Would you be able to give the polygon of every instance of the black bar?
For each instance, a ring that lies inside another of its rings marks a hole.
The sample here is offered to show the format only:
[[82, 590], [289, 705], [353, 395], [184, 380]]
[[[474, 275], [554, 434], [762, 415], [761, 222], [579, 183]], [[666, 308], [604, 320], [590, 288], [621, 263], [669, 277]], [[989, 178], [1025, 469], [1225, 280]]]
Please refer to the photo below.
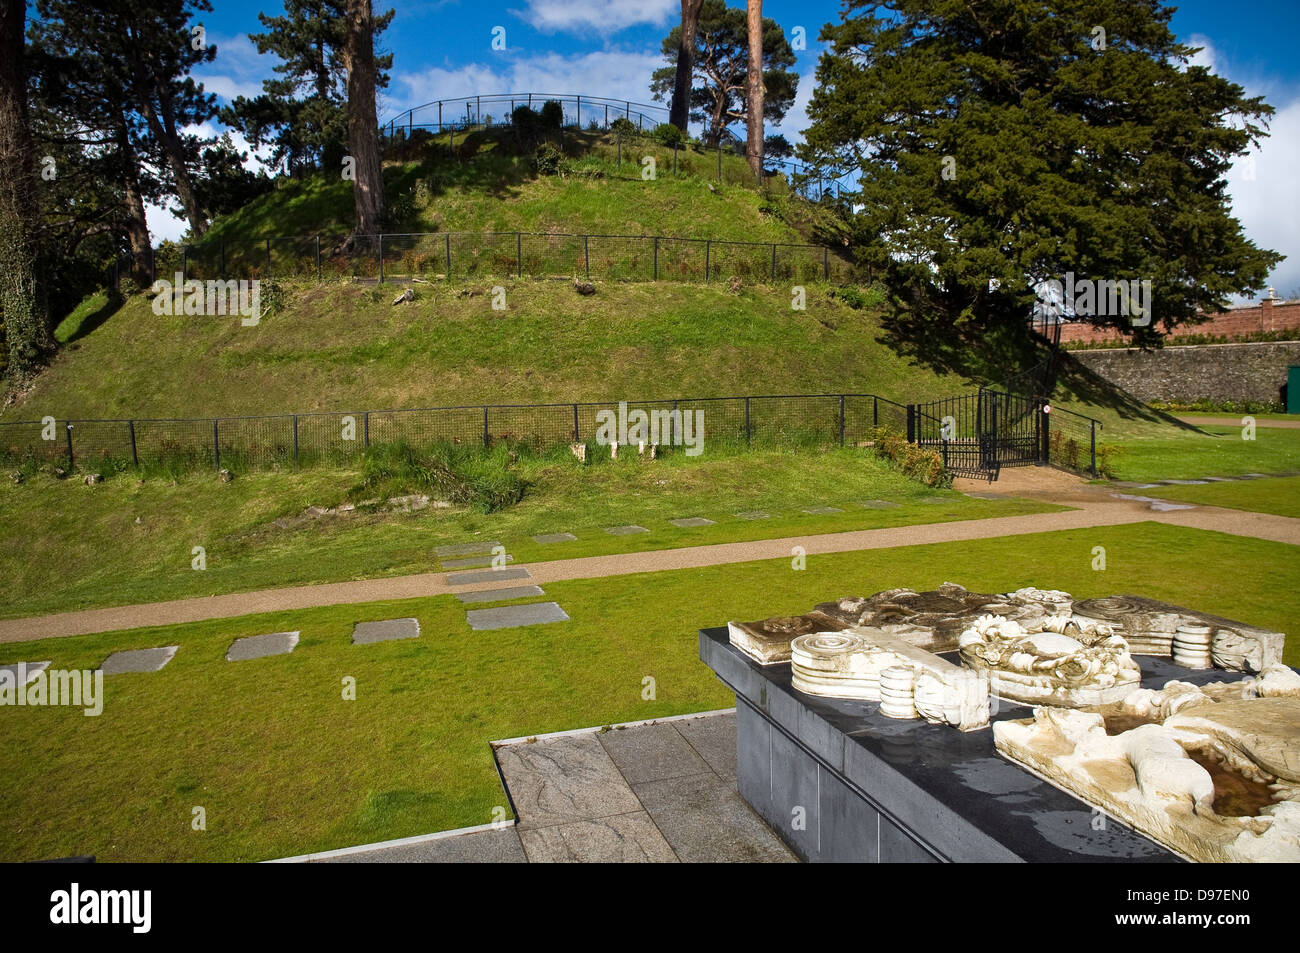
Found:
[[845, 443], [845, 396], [840, 394], [839, 401], [839, 433], [840, 445], [843, 447]]
[[370, 444], [369, 429], [369, 413], [368, 411], [364, 413], [363, 421], [364, 435], [364, 446], [368, 448]]
[[1091, 469], [1090, 467], [1091, 476], [1095, 479], [1098, 475], [1096, 461], [1096, 421], [1090, 421], [1090, 428], [1091, 458]]
[[579, 431], [579, 412], [578, 403], [573, 403], [573, 425], [574, 439], [575, 443], [580, 440]]
[[774, 242], [772, 246], [771, 271], [771, 280], [775, 280], [777, 247]]
[[483, 406], [483, 433], [484, 447], [487, 448], [490, 446], [490, 442], [488, 416], [488, 406]]
[[908, 404], [906, 411], [906, 418], [907, 440], [910, 443], [916, 443], [916, 405]]
[[588, 240], [589, 242], [589, 236], [585, 235], [583, 236], [584, 246], [584, 262], [586, 277], [589, 281], [590, 275], [589, 250]]
[[711, 241], [706, 239], [706, 271], [705, 278], [707, 282], [710, 277], [710, 263]]
[[378, 236], [378, 280], [381, 285], [384, 281], [384, 264], [382, 252], [383, 236], [381, 232]]
[[450, 237], [450, 233], [446, 233], [446, 251], [447, 279], [450, 283], [451, 277], [451, 258]]
[[321, 279], [321, 261], [320, 238], [319, 233], [315, 238], [315, 243], [316, 247], [315, 251], [316, 261], [316, 266], [318, 281]]
[[517, 231], [517, 271], [518, 277], [522, 278], [522, 233]]
[[878, 398], [873, 395], [873, 428], [878, 426]]
[[750, 442], [751, 436], [750, 397], [745, 397], [745, 422], [746, 438], [747, 446]]
[[136, 437], [133, 419], [129, 420], [128, 423], [133, 462], [133, 465], [138, 467], [139, 463], [138, 458]]
[[218, 419], [214, 418], [213, 423], [214, 460], [216, 469], [220, 470], [219, 432], [218, 427]]
[[293, 432], [293, 458], [296, 468], [299, 461], [299, 438], [298, 417], [295, 413], [292, 418]]
[[653, 280], [658, 280], [658, 264], [659, 238], [656, 236], [653, 240]]
[[69, 423], [65, 423], [65, 431], [69, 465], [71, 471], [75, 461], [72, 441], [72, 436], [73, 424]]

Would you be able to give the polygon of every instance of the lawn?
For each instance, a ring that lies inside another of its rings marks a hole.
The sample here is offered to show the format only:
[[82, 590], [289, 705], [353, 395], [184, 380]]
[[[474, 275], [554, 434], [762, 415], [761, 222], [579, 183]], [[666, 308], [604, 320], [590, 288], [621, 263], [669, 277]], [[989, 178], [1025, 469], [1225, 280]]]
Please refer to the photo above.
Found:
[[[94, 487], [37, 473], [24, 483], [0, 482], [0, 507], [7, 523], [0, 541], [0, 616], [12, 617], [296, 585], [400, 575], [434, 570], [433, 547], [476, 539], [499, 539], [519, 562], [1050, 511], [1056, 507], [1031, 501], [974, 499], [949, 490], [929, 490], [861, 449], [727, 451], [723, 450], [692, 458], [677, 452], [649, 462], [630, 456], [582, 465], [564, 452], [520, 458], [517, 466], [528, 486], [522, 501], [488, 515], [465, 507], [407, 513], [382, 512], [303, 518], [309, 506], [332, 507], [349, 499], [364, 474], [359, 470], [322, 468], [242, 473], [227, 485], [205, 472], [137, 480], [134, 471], [113, 475]], [[579, 540], [550, 546], [533, 543], [532, 535], [568, 531]], [[651, 531], [633, 536], [611, 536], [603, 528], [635, 523]], [[679, 528], [668, 520], [696, 516], [713, 519], [715, 526]], [[896, 509], [865, 509], [857, 501], [879, 499], [900, 503]], [[206, 570], [191, 569], [194, 546], [206, 548]], [[841, 507], [843, 514], [812, 515], [801, 510], [822, 505]], [[768, 512], [769, 520], [742, 520], [735, 514], [755, 510]], [[394, 482], [384, 492], [397, 496], [420, 488]]]
[[1259, 427], [1254, 430], [1254, 440], [1244, 439], [1241, 427], [1204, 426], [1196, 430], [1176, 431], [1166, 430], [1163, 435], [1129, 436], [1114, 441], [1122, 448], [1113, 463], [1114, 475], [1120, 479], [1135, 481], [1166, 479], [1192, 479], [1208, 476], [1234, 476], [1254, 472], [1273, 474], [1300, 469], [1300, 430]]
[[1190, 486], [1160, 487], [1159, 496], [1166, 499], [1266, 513], [1300, 519], [1300, 477], [1287, 477]]
[[[727, 707], [732, 699], [696, 655], [696, 628], [801, 611], [818, 601], [905, 585], [923, 589], [950, 579], [976, 589], [1003, 591], [1029, 585], [1064, 588], [1081, 597], [1127, 592], [1162, 598], [1285, 631], [1300, 614], [1300, 588], [1294, 551], [1286, 545], [1158, 524], [1148, 524], [812, 557], [801, 573], [784, 560], [550, 584], [546, 594], [564, 606], [572, 622], [489, 633], [470, 633], [461, 607], [450, 597], [327, 608], [0, 647], [0, 663], [49, 658], [55, 668], [92, 668], [112, 650], [176, 644], [180, 652], [162, 672], [107, 678], [103, 715], [85, 718], [80, 709], [24, 707], [0, 709], [0, 801], [0, 858], [15, 861], [93, 852], [100, 860], [258, 860], [489, 822], [505, 800], [489, 751], [489, 740]], [[293, 655], [227, 664], [223, 654], [236, 636], [299, 629], [303, 638]], [[410, 615], [422, 622], [420, 639], [355, 647], [348, 642], [353, 621]], [[1090, 569], [1098, 544], [1108, 549], [1107, 571]], [[206, 809], [207, 831], [190, 828], [195, 806]], [[356, 701], [341, 698], [346, 676], [356, 678]], [[642, 700], [644, 677], [655, 678], [655, 700]], [[1300, 661], [1294, 641], [1287, 660]]]

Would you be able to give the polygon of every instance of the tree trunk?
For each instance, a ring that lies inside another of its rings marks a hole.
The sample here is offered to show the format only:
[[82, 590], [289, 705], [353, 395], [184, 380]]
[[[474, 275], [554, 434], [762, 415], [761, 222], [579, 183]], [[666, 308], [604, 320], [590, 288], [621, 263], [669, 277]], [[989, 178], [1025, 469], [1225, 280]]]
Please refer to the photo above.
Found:
[[763, 109], [764, 97], [762, 31], [762, 0], [747, 0], [748, 53], [747, 86], [747, 154], [750, 166], [755, 175], [761, 178], [763, 155]]
[[674, 90], [670, 111], [670, 123], [686, 133], [688, 125], [690, 97], [692, 86], [698, 19], [703, 0], [681, 0], [681, 33], [675, 77]]
[[[114, 133], [117, 149], [122, 158], [122, 177], [124, 220], [132, 257], [131, 276], [140, 287], [148, 287], [157, 276], [153, 275], [151, 244], [143, 200], [138, 178], [138, 160], [131, 145], [127, 126], [123, 123], [116, 126]], [[172, 276], [163, 276], [170, 280]]]
[[16, 382], [35, 371], [53, 350], [54, 344], [44, 289], [37, 279], [37, 258], [38, 207], [33, 190], [36, 179], [32, 157], [32, 145], [28, 123], [24, 55], [25, 0], [0, 0], [0, 168], [5, 172], [0, 177], [0, 302], [8, 351], [7, 375]]
[[368, 235], [380, 232], [386, 211], [382, 172], [379, 155], [377, 114], [375, 97], [376, 71], [373, 44], [373, 14], [370, 0], [346, 0], [347, 36], [344, 56], [347, 73], [348, 103], [347, 107], [348, 147], [353, 160], [356, 225], [354, 234]]

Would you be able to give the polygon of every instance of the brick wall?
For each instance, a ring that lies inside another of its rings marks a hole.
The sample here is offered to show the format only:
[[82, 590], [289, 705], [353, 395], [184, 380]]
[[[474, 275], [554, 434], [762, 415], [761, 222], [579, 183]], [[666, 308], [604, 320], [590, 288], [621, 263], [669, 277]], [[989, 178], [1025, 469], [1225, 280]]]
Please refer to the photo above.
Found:
[[[1300, 301], [1262, 299], [1257, 305], [1215, 314], [1205, 323], [1181, 326], [1168, 335], [1169, 341], [1190, 335], [1210, 335], [1234, 338], [1263, 332], [1300, 329]], [[1098, 328], [1085, 321], [1062, 325], [1061, 342], [1110, 342], [1123, 343], [1124, 339], [1111, 328]]]
[[1281, 401], [1289, 365], [1300, 365], [1300, 341], [1243, 343], [1191, 346], [1167, 346], [1158, 350], [1145, 351], [1133, 348], [1120, 348], [1072, 351], [1071, 356], [1096, 373], [1144, 401]]

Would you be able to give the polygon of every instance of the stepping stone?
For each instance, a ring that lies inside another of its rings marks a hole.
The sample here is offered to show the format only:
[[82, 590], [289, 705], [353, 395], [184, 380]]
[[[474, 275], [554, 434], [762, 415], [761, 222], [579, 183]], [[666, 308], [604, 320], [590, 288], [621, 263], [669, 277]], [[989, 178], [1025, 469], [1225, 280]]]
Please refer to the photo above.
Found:
[[472, 630], [480, 631], [556, 622], [568, 621], [569, 617], [555, 601], [471, 610], [467, 611], [467, 618]]
[[100, 670], [106, 675], [149, 672], [158, 671], [168, 664], [178, 650], [179, 646], [171, 646], [136, 650], [129, 650], [112, 653], [100, 666]]
[[434, 549], [436, 557], [448, 557], [478, 555], [490, 555], [494, 547], [501, 545], [500, 541], [494, 540], [439, 546]]
[[226, 661], [241, 661], [275, 655], [291, 653], [299, 641], [299, 631], [265, 634], [237, 639], [230, 647], [226, 655]]
[[539, 596], [545, 594], [539, 586], [531, 585], [526, 586], [458, 593], [457, 598], [463, 604], [499, 601], [506, 601], [526, 597]]
[[628, 535], [649, 532], [646, 528], [636, 525], [625, 525], [605, 528], [605, 532], [612, 535]]
[[1215, 483], [1222, 482], [1234, 482], [1233, 478], [1226, 478], [1215, 476], [1207, 476], [1202, 479], [1207, 482]]
[[985, 500], [1000, 500], [1004, 498], [998, 494], [978, 491], [972, 491], [964, 494], [965, 496], [976, 499]]
[[387, 620], [355, 623], [352, 639], [352, 644], [369, 644], [383, 641], [416, 638], [420, 635], [419, 621], [413, 617]]
[[[46, 669], [52, 663], [49, 661], [20, 663], [0, 665], [0, 673], [6, 672], [11, 673], [9, 679], [0, 679], [0, 682], [12, 684], [16, 687], [21, 687], [31, 682], [38, 674]], [[21, 678], [22, 686], [18, 685]]]
[[760, 511], [749, 511], [736, 514], [737, 518], [747, 520], [757, 520], [770, 518], [768, 513]]
[[1170, 479], [1163, 482], [1170, 485], [1205, 485], [1210, 481], [1203, 479], [1184, 480], [1176, 479]]
[[1260, 479], [1269, 478], [1269, 474], [1253, 473], [1242, 474], [1242, 479]]
[[559, 533], [543, 534], [532, 537], [533, 541], [540, 544], [548, 544], [571, 541], [576, 541], [577, 537], [570, 533], [564, 531]]
[[915, 501], [924, 504], [943, 504], [949, 502], [949, 499], [944, 497], [921, 497]]
[[1113, 481], [1111, 485], [1128, 489], [1141, 489], [1152, 488], [1160, 484], [1145, 482], [1123, 481]]
[[[441, 560], [441, 565], [443, 569], [457, 569], [487, 567], [491, 566], [493, 557], [475, 557], [461, 559]], [[510, 554], [505, 554], [504, 558], [506, 562], [512, 562], [514, 557]]]
[[699, 517], [691, 517], [689, 518], [682, 518], [669, 520], [673, 525], [684, 528], [687, 527], [695, 527], [709, 525], [715, 525], [715, 521]]
[[843, 510], [835, 507], [827, 506], [819, 506], [803, 509], [802, 512], [812, 515], [827, 515], [845, 512]]
[[881, 500], [869, 500], [867, 501], [858, 501], [856, 505], [871, 509], [877, 509], [898, 508], [902, 505], [896, 502]]
[[1154, 511], [1162, 511], [1185, 510], [1196, 508], [1190, 504], [1179, 504], [1158, 500], [1151, 503], [1149, 508]]
[[515, 579], [532, 578], [527, 568], [521, 566], [499, 569], [490, 569], [449, 574], [446, 580], [448, 584], [453, 586], [486, 583]]

